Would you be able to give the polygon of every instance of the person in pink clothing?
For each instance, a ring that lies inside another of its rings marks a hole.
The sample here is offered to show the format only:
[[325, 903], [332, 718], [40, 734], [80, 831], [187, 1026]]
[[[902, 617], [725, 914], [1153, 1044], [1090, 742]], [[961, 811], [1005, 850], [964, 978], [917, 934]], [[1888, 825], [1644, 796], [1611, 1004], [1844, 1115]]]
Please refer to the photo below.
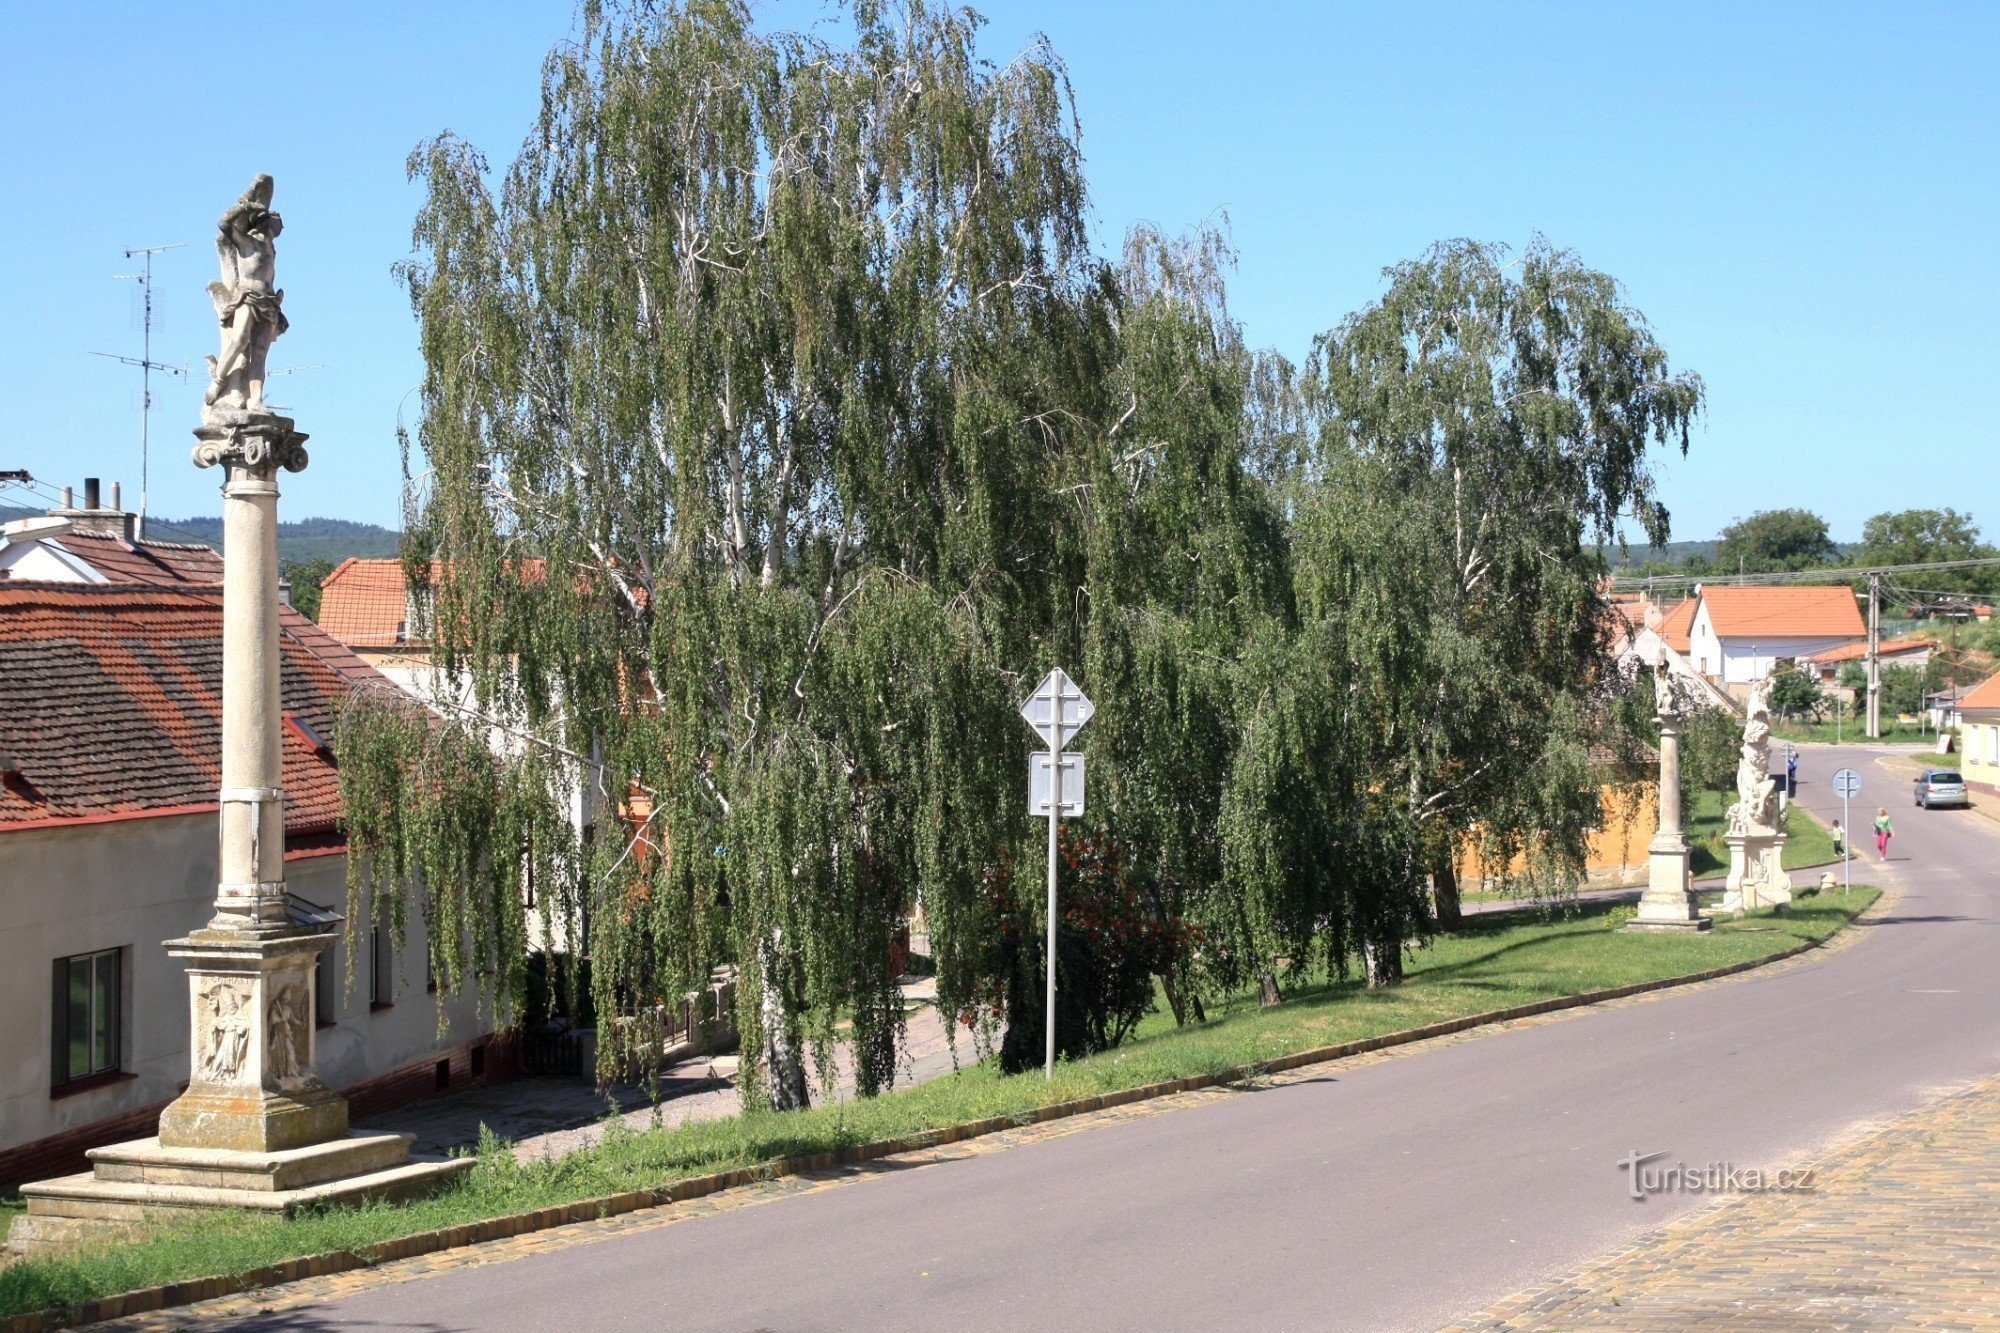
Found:
[[1878, 807], [1878, 815], [1874, 822], [1874, 827], [1878, 849], [1878, 857], [1886, 862], [1889, 843], [1894, 831], [1885, 807]]

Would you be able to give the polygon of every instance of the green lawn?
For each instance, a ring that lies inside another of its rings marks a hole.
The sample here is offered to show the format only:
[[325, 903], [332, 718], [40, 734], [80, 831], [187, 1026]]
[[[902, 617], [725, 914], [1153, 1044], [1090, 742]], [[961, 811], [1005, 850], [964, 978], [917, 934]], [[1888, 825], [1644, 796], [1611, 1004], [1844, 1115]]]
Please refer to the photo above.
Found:
[[181, 1279], [248, 1270], [294, 1256], [327, 1253], [417, 1232], [670, 1182], [691, 1176], [849, 1146], [989, 1117], [1022, 1115], [1048, 1104], [1196, 1075], [1214, 1074], [1298, 1051], [1411, 1028], [1454, 1017], [1760, 958], [1834, 932], [1876, 895], [1870, 888], [1849, 895], [1805, 898], [1786, 917], [1760, 914], [1699, 935], [1620, 933], [1631, 907], [1585, 906], [1563, 916], [1532, 909], [1471, 917], [1462, 931], [1413, 952], [1404, 985], [1373, 993], [1353, 983], [1296, 987], [1278, 1007], [1263, 1009], [1248, 995], [1214, 1004], [1208, 1023], [1177, 1030], [1164, 1012], [1150, 1017], [1124, 1048], [1060, 1067], [1053, 1081], [1036, 1074], [1006, 1077], [987, 1064], [875, 1099], [786, 1114], [761, 1113], [642, 1134], [616, 1125], [600, 1145], [556, 1159], [519, 1164], [497, 1139], [483, 1145], [478, 1167], [446, 1193], [421, 1203], [326, 1212], [283, 1222], [224, 1216], [161, 1232], [150, 1240], [19, 1264], [0, 1272], [0, 1317]]
[[[1730, 856], [1724, 838], [1727, 827], [1726, 811], [1733, 794], [1711, 791], [1691, 792], [1689, 809], [1684, 823], [1691, 851], [1690, 864], [1692, 874], [1698, 878], [1727, 873]], [[1787, 840], [1781, 863], [1788, 870], [1815, 866], [1836, 860], [1829, 831], [1798, 805], [1790, 805], [1787, 810], [1786, 824]]]

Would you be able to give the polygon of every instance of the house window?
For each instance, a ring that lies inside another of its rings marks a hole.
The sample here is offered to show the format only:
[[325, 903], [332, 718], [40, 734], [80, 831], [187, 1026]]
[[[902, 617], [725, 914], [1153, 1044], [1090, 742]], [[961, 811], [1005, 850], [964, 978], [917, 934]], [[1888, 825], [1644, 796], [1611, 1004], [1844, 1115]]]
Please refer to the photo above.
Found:
[[394, 1001], [393, 943], [389, 932], [378, 926], [371, 929], [371, 1008], [379, 1009], [390, 1007]]
[[113, 949], [56, 960], [53, 973], [52, 1086], [58, 1087], [120, 1070], [122, 1062], [123, 949]]
[[337, 1025], [337, 993], [334, 948], [322, 950], [316, 961], [314, 978], [315, 1000], [315, 1026], [321, 1029]]

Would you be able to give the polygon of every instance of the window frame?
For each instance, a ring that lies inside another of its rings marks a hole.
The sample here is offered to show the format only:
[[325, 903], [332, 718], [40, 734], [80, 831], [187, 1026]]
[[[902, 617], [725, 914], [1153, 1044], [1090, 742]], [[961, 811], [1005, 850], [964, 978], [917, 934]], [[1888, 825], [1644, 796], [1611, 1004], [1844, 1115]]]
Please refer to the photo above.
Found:
[[[52, 959], [49, 1084], [52, 1096], [112, 1082], [126, 1074], [125, 1044], [127, 1023], [124, 1011], [128, 989], [126, 974], [126, 945]], [[76, 964], [88, 964], [86, 1032], [84, 1039], [86, 1069], [79, 1073], [73, 1068], [72, 986]]]

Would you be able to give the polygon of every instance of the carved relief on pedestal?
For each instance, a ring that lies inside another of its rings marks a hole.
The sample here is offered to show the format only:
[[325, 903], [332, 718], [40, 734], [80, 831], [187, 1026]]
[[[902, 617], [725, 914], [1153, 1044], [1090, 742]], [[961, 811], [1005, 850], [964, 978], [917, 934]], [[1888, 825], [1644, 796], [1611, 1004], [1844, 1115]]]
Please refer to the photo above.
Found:
[[199, 990], [200, 1010], [198, 1072], [203, 1081], [221, 1083], [237, 1082], [241, 1079], [248, 1056], [254, 1011], [250, 983], [227, 978], [217, 978]]
[[292, 980], [278, 988], [268, 1007], [267, 1068], [270, 1077], [280, 1082], [299, 1078], [310, 1072], [308, 1002], [304, 984]]

